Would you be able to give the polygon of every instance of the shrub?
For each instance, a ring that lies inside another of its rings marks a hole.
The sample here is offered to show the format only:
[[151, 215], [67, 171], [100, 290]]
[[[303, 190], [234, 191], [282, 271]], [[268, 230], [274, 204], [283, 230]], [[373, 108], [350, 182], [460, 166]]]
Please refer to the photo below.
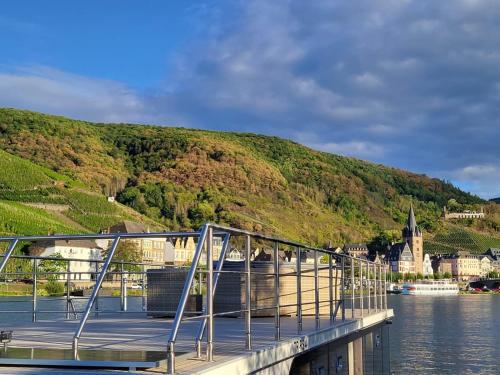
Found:
[[64, 293], [64, 284], [56, 281], [57, 280], [50, 280], [45, 284], [44, 289], [46, 290], [47, 294], [52, 296], [55, 295], [60, 295]]

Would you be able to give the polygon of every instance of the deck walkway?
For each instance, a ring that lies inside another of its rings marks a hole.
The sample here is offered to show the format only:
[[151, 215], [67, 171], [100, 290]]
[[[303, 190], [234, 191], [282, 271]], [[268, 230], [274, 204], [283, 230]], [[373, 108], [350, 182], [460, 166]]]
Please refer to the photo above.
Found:
[[[198, 320], [186, 321], [182, 323], [175, 349], [176, 353], [176, 374], [208, 373], [214, 369], [222, 370], [220, 366], [231, 368], [250, 368], [255, 365], [255, 361], [262, 361], [258, 355], [279, 349], [279, 353], [273, 354], [276, 358], [303, 351], [321, 341], [339, 337], [364, 327], [379, 323], [392, 316], [392, 309], [373, 314], [362, 319], [338, 321], [332, 326], [326, 317], [321, 319], [321, 327], [319, 331], [315, 330], [314, 317], [303, 317], [303, 333], [298, 336], [296, 318], [292, 317], [281, 317], [281, 342], [274, 341], [274, 318], [252, 318], [252, 352], [245, 350], [244, 319], [234, 318], [214, 318], [214, 363], [195, 358], [193, 337], [198, 328]], [[172, 323], [172, 319], [154, 319], [143, 317], [134, 317], [116, 316], [89, 320], [80, 341], [80, 349], [139, 350], [165, 351], [168, 337]], [[35, 323], [0, 323], [0, 329], [14, 331], [11, 347], [70, 349], [73, 335], [78, 323], [71, 320], [59, 321], [39, 321]], [[0, 367], [0, 373], [26, 374], [33, 373], [29, 368]], [[85, 373], [85, 370], [68, 370], [50, 370], [58, 374]], [[165, 372], [165, 366], [144, 372]], [[102, 370], [100, 373], [117, 373]]]

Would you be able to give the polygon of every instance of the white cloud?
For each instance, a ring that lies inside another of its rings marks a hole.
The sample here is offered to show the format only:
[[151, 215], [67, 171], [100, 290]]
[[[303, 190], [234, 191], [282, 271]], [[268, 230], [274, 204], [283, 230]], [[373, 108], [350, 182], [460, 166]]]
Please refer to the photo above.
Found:
[[104, 122], [146, 122], [156, 120], [146, 110], [143, 100], [137, 93], [120, 83], [112, 81], [89, 78], [41, 66], [19, 69], [13, 72], [0, 74], [0, 106], [21, 108], [69, 116], [89, 120]]

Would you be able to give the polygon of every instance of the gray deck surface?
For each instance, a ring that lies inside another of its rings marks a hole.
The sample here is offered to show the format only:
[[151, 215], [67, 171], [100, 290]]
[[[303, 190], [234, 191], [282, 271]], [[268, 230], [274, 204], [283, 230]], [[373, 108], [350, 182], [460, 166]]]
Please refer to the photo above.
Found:
[[[90, 319], [85, 327], [80, 342], [80, 349], [147, 350], [165, 351], [172, 322], [170, 319], [132, 318], [125, 316], [109, 318]], [[59, 321], [39, 321], [35, 323], [0, 323], [0, 330], [14, 330], [13, 339], [9, 346], [16, 347], [54, 348], [66, 349], [71, 348], [72, 338], [79, 321]], [[245, 347], [244, 320], [237, 318], [214, 318], [214, 364], [247, 353]], [[176, 353], [176, 372], [180, 374], [201, 369], [212, 364], [202, 359], [193, 358], [194, 352], [194, 343], [193, 338], [199, 327], [199, 320], [184, 321], [180, 330], [175, 349]], [[271, 347], [274, 343], [274, 318], [253, 318], [252, 323], [253, 350]], [[2, 366], [0, 370], [0, 374], [24, 374], [45, 373], [56, 374], [117, 373], [112, 370], [85, 370], [14, 367]], [[296, 317], [281, 317], [281, 332], [282, 340], [298, 337]], [[314, 317], [303, 318], [303, 334], [315, 331]], [[329, 320], [325, 316], [321, 321], [321, 329], [331, 326]], [[139, 372], [164, 372], [166, 368], [158, 368]], [[336, 325], [343, 324], [339, 321]]]

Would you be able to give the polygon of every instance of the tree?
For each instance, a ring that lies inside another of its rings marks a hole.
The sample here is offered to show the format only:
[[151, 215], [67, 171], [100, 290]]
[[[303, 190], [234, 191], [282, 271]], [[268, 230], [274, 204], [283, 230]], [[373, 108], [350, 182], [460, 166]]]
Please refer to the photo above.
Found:
[[67, 261], [64, 260], [61, 254], [55, 252], [50, 258], [56, 258], [55, 260], [45, 259], [41, 260], [38, 265], [38, 269], [41, 274], [46, 273], [47, 280], [57, 280], [60, 276], [52, 273], [62, 272], [66, 269], [67, 265]]
[[[119, 243], [117, 248], [112, 259], [112, 264], [111, 268], [116, 271], [121, 270], [120, 262], [131, 263], [140, 263], [142, 260], [142, 254], [137, 243], [130, 240], [121, 240]], [[135, 270], [139, 267], [129, 264], [125, 264], [123, 269], [130, 270]], [[107, 249], [103, 250], [103, 258], [107, 257], [111, 248], [111, 244]]]
[[443, 275], [443, 278], [446, 279], [451, 279], [452, 277], [451, 273], [447, 272], [446, 271]]
[[421, 273], [417, 273], [416, 275], [416, 279], [421, 280], [424, 278], [422, 274]]
[[38, 268], [42, 275], [46, 273], [45, 275], [48, 281], [44, 286], [44, 288], [49, 295], [59, 295], [64, 293], [64, 284], [57, 280], [61, 277], [56, 273], [63, 272], [67, 266], [67, 262], [63, 259], [62, 255], [58, 253], [54, 253], [50, 258], [58, 258], [55, 260], [44, 259], [39, 262]]
[[443, 278], [443, 275], [441, 273], [437, 272], [435, 274], [434, 272], [434, 276], [433, 274], [435, 280], [439, 280]]
[[499, 278], [499, 273], [497, 271], [493, 270], [494, 271], [490, 271], [487, 275], [488, 278], [493, 279]]
[[391, 231], [385, 230], [387, 231], [382, 231], [370, 241], [367, 246], [372, 254], [377, 252], [382, 253], [386, 253], [389, 246], [398, 240], [398, 235], [395, 231]]

